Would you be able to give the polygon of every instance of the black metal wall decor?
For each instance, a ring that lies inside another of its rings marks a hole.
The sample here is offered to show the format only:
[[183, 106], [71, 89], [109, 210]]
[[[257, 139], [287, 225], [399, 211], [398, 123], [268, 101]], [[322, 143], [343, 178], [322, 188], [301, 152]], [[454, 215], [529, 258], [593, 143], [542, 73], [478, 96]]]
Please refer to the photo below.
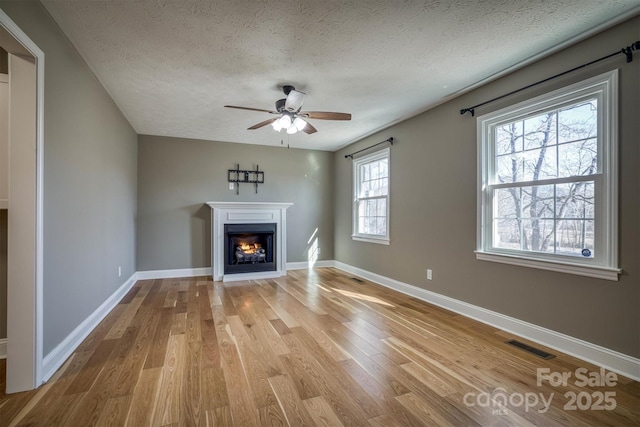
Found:
[[236, 169], [228, 169], [228, 183], [235, 183], [236, 187], [236, 194], [239, 195], [239, 183], [247, 183], [254, 184], [255, 188], [255, 193], [258, 194], [258, 184], [264, 184], [264, 171], [259, 171], [259, 167], [257, 164], [255, 170], [239, 170], [239, 164], [236, 164]]

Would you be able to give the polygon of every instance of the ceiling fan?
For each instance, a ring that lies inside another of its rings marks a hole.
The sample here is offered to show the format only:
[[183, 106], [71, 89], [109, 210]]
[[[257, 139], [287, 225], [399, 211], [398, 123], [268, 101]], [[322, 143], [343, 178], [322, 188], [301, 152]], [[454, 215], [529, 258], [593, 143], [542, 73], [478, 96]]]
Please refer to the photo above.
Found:
[[282, 89], [287, 98], [277, 100], [275, 104], [275, 111], [255, 108], [226, 105], [223, 107], [270, 113], [278, 116], [264, 121], [249, 127], [248, 130], [254, 130], [262, 127], [271, 124], [276, 131], [286, 130], [287, 134], [294, 134], [300, 130], [311, 135], [318, 130], [308, 122], [307, 119], [336, 120], [351, 120], [351, 114], [347, 113], [312, 111], [301, 111], [302, 106], [306, 93], [296, 90], [292, 85], [284, 85]]

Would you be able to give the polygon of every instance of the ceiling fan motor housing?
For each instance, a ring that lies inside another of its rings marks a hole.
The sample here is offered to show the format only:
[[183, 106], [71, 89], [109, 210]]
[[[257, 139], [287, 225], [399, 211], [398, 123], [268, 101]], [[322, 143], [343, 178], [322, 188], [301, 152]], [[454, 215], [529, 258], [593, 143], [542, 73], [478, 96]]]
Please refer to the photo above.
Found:
[[293, 90], [295, 90], [295, 87], [291, 85], [284, 85], [282, 88], [283, 91], [285, 95], [289, 95], [289, 93]]

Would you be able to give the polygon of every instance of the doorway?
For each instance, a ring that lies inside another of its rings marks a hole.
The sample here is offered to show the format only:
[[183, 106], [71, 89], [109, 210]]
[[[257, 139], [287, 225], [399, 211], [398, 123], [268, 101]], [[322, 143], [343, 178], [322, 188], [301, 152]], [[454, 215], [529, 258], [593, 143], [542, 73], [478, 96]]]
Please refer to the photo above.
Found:
[[38, 388], [42, 381], [42, 315], [43, 229], [43, 128], [44, 54], [31, 40], [4, 12], [0, 9], [0, 46], [8, 52], [9, 83], [10, 87], [9, 106], [8, 190], [7, 209], [7, 361], [6, 393], [10, 393]]

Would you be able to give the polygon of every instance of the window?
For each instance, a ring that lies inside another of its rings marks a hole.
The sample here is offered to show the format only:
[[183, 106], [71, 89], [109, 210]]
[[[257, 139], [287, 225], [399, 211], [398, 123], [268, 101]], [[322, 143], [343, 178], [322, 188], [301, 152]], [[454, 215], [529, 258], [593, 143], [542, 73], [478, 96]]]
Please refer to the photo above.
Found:
[[613, 280], [617, 280], [620, 271], [617, 267], [617, 70], [478, 118], [478, 214], [477, 259], [487, 260]]
[[352, 239], [357, 240], [385, 244], [389, 244], [389, 162], [390, 150], [388, 148], [353, 160], [354, 172], [354, 196], [353, 219], [353, 232]]

